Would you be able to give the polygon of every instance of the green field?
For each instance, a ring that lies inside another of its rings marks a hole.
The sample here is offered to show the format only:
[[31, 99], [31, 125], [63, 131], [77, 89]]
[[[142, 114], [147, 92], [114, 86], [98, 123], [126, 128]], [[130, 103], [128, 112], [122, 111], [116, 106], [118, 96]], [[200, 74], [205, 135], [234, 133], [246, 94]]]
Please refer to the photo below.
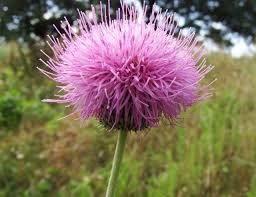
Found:
[[[180, 126], [170, 127], [167, 122], [163, 121], [160, 127], [137, 134], [133, 133], [129, 134], [119, 178], [119, 186], [116, 196], [121, 197], [235, 197], [256, 197], [256, 121], [256, 102], [256, 57], [235, 59], [223, 53], [209, 54], [208, 63], [215, 65], [215, 69], [210, 73], [206, 81], [210, 82], [215, 78], [219, 79], [212, 85], [214, 96], [194, 106], [188, 112], [181, 115]], [[0, 99], [0, 197], [65, 197], [104, 196], [110, 171], [117, 136], [115, 132], [108, 133], [94, 120], [82, 123], [74, 117], [58, 120], [69, 112], [61, 105], [41, 103], [41, 99], [53, 97], [54, 91], [54, 84], [50, 82], [35, 69], [25, 53], [18, 54], [12, 49], [16, 46], [8, 45], [0, 48], [0, 90], [1, 94]]]

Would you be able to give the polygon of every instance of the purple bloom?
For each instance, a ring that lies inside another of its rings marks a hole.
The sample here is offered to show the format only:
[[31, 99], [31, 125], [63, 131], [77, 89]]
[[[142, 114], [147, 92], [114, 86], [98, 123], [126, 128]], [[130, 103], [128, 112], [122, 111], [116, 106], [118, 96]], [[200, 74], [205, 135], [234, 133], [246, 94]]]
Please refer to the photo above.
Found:
[[[61, 39], [49, 37], [51, 42], [50, 46], [55, 55], [51, 58], [45, 54], [50, 59], [45, 64], [51, 71], [40, 70], [50, 78], [61, 84], [60, 89], [62, 94], [58, 95], [59, 99], [53, 100], [47, 99], [48, 102], [66, 103], [74, 108], [74, 113], [79, 112], [82, 120], [92, 117], [97, 117], [107, 128], [114, 128], [138, 131], [145, 128], [157, 126], [162, 117], [166, 117], [173, 124], [181, 112], [198, 101], [209, 96], [207, 86], [203, 86], [199, 83], [213, 67], [205, 65], [204, 50], [198, 46], [194, 33], [184, 36], [180, 34], [175, 36], [177, 26], [174, 21], [173, 15], [163, 14], [159, 11], [156, 17], [152, 14], [148, 23], [140, 20], [139, 14], [133, 6], [122, 6], [116, 13], [116, 19], [111, 20], [110, 15], [105, 6], [100, 5], [100, 23], [97, 19], [95, 9], [92, 5], [91, 20], [88, 14], [79, 11], [80, 19], [78, 19], [79, 33], [74, 32], [67, 20], [62, 25], [64, 34], [59, 31]], [[143, 5], [143, 17], [145, 18], [147, 7]]]

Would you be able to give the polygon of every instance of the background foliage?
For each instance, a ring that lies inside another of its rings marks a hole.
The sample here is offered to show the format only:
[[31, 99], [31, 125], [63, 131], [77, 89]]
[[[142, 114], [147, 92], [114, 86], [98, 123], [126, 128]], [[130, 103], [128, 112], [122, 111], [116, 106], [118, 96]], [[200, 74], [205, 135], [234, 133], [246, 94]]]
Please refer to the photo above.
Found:
[[[175, 0], [171, 1], [167, 0], [146, 0], [149, 7], [148, 16], [154, 3], [161, 6], [163, 10], [168, 9], [177, 13], [184, 17], [185, 21], [182, 27], [192, 27], [197, 31], [214, 40], [220, 43], [230, 44], [230, 35], [233, 34], [243, 36], [249, 41], [255, 40], [256, 28], [256, 22], [255, 18], [256, 8], [256, 1], [252, 0], [234, 0], [230, 1], [224, 0], [193, 0], [189, 1], [183, 0]], [[0, 35], [4, 35], [7, 40], [19, 38], [27, 42], [33, 42], [46, 37], [47, 34], [55, 33], [52, 24], [59, 26], [59, 21], [63, 19], [65, 15], [69, 21], [73, 21], [77, 16], [77, 7], [81, 10], [89, 9], [91, 4], [98, 4], [99, 1], [95, 0], [78, 0], [74, 1], [66, 0], [0, 0]], [[113, 0], [111, 2], [111, 6], [114, 10], [120, 6], [119, 1]], [[107, 2], [103, 0], [102, 3]]]

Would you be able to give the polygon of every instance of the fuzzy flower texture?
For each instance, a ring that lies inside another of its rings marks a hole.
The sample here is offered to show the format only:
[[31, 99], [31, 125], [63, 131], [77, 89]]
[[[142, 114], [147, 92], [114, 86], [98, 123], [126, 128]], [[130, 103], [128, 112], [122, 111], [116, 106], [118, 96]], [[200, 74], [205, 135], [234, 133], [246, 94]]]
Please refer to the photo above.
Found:
[[[143, 5], [143, 14], [136, 11], [135, 7], [124, 5], [121, 1], [121, 8], [116, 11], [116, 18], [111, 20], [110, 11], [110, 5], [106, 6], [101, 4], [96, 7], [92, 6], [92, 10], [86, 13], [78, 11], [80, 18], [78, 19], [79, 29], [77, 34], [67, 20], [61, 23], [62, 30], [56, 29], [60, 35], [60, 39], [50, 36], [50, 46], [54, 54], [52, 58], [44, 52], [49, 61], [42, 61], [49, 69], [38, 69], [47, 76], [60, 84], [60, 94], [57, 99], [46, 99], [47, 102], [65, 103], [73, 108], [73, 113], [80, 113], [82, 121], [94, 116], [106, 127], [110, 129], [118, 129], [138, 131], [159, 125], [160, 118], [164, 117], [174, 124], [177, 120], [178, 115], [196, 102], [209, 96], [208, 86], [204, 86], [199, 83], [213, 67], [207, 66], [204, 57], [204, 49], [199, 47], [193, 31], [187, 37], [177, 32], [177, 26], [173, 16], [165, 12], [153, 13], [146, 23], [147, 6]], [[96, 9], [100, 14], [96, 15]]]

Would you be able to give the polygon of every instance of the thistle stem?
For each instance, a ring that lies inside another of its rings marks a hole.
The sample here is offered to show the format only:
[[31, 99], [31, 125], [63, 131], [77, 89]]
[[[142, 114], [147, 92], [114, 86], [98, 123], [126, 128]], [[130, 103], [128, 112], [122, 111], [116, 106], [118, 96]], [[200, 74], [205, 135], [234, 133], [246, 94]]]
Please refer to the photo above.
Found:
[[117, 143], [113, 160], [112, 166], [111, 173], [108, 184], [106, 195], [106, 197], [113, 197], [114, 195], [115, 189], [117, 185], [117, 181], [120, 167], [124, 150], [127, 134], [128, 132], [124, 130], [120, 130], [118, 133], [118, 136]]

